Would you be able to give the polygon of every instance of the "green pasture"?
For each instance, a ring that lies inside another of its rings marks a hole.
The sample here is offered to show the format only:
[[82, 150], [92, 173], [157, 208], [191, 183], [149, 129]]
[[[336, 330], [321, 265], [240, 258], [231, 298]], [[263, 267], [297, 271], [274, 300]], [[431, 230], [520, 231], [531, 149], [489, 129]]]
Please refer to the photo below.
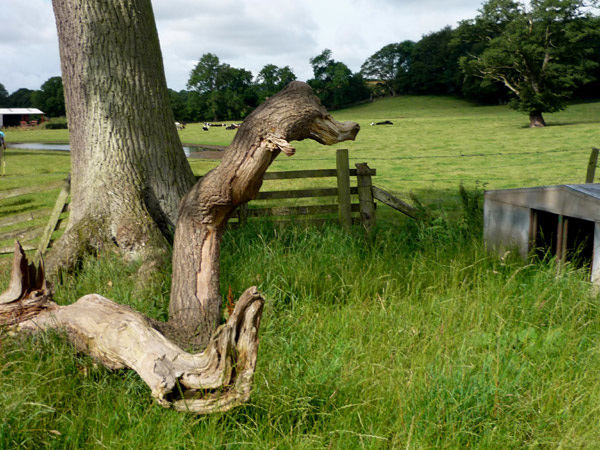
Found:
[[[199, 417], [166, 410], [153, 403], [146, 385], [132, 371], [110, 371], [77, 353], [57, 335], [17, 338], [0, 333], [0, 448], [246, 448], [250, 449], [597, 448], [600, 436], [600, 305], [597, 293], [588, 282], [588, 269], [567, 265], [559, 270], [551, 259], [523, 261], [508, 253], [501, 258], [487, 253], [481, 241], [481, 211], [463, 210], [457, 190], [461, 182], [474, 199], [481, 189], [583, 182], [591, 148], [600, 146], [600, 103], [577, 104], [558, 114], [547, 115], [547, 129], [527, 129], [527, 117], [503, 107], [476, 107], [455, 99], [439, 97], [401, 97], [333, 113], [338, 120], [355, 120], [362, 126], [357, 141], [329, 148], [307, 141], [298, 143], [296, 156], [277, 158], [273, 170], [335, 167], [335, 148], [349, 148], [352, 163], [365, 161], [378, 170], [374, 183], [404, 197], [412, 191], [431, 208], [431, 218], [419, 224], [384, 210], [374, 233], [366, 235], [360, 227], [346, 233], [334, 224], [317, 228], [274, 227], [268, 223], [256, 223], [226, 232], [222, 250], [222, 293], [231, 288], [235, 296], [255, 284], [266, 298], [254, 392], [249, 404], [226, 413]], [[121, 262], [114, 254], [89, 257], [77, 273], [56, 286], [56, 300], [63, 305], [93, 291], [159, 319], [166, 319], [170, 284], [169, 267], [142, 286], [135, 282], [137, 265]], [[7, 176], [0, 179], [0, 191], [64, 178], [69, 170], [68, 153], [7, 150]], [[206, 133], [195, 123], [180, 132], [183, 143], [226, 146], [234, 132], [215, 128]], [[53, 203], [54, 193], [0, 202], [0, 217]], [[203, 174], [219, 161], [191, 159], [195, 173]], [[23, 142], [27, 131], [8, 131], [7, 142]], [[5, 259], [0, 278], [2, 288], [9, 282]], [[393, 126], [369, 126], [370, 121], [392, 120]]]
[[[475, 106], [460, 99], [430, 96], [402, 96], [383, 100], [332, 113], [337, 120], [354, 120], [360, 124], [361, 130], [356, 140], [326, 147], [309, 140], [294, 143], [298, 151], [291, 158], [281, 154], [269, 170], [286, 170], [335, 168], [335, 148], [349, 148], [351, 166], [358, 162], [366, 162], [379, 172], [373, 183], [406, 200], [412, 192], [425, 204], [451, 211], [458, 208], [458, 187], [461, 183], [468, 189], [495, 189], [584, 182], [591, 148], [600, 146], [600, 102], [573, 104], [563, 112], [545, 115], [548, 127], [541, 129], [529, 129], [527, 116], [503, 106]], [[222, 127], [211, 127], [208, 132], [202, 130], [202, 124], [196, 122], [179, 131], [182, 142], [189, 145], [227, 146], [236, 132]], [[9, 148], [11, 142], [68, 142], [67, 130], [15, 129], [6, 131]], [[315, 181], [265, 182], [264, 190], [274, 190], [313, 187]], [[190, 162], [195, 173], [203, 174], [217, 165], [219, 161], [193, 158]], [[11, 155], [20, 155], [17, 150], [8, 150], [8, 176], [19, 174], [18, 164], [12, 164]], [[370, 122], [392, 121], [393, 125], [370, 126]], [[319, 180], [319, 186], [332, 186], [335, 180]], [[0, 188], [8, 187], [9, 181], [3, 180]], [[303, 199], [287, 203], [307, 204]]]

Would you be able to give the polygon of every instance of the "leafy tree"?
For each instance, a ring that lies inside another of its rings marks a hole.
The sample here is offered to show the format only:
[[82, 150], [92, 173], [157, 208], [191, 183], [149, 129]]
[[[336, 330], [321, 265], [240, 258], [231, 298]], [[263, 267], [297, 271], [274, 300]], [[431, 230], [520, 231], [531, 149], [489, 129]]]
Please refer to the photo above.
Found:
[[452, 28], [448, 26], [439, 31], [428, 34], [415, 44], [412, 54], [412, 62], [410, 66], [408, 75], [412, 92], [422, 94], [460, 94], [460, 81], [458, 59], [457, 49], [450, 45], [454, 36]]
[[572, 96], [581, 99], [596, 99], [600, 98], [600, 31], [600, 17], [587, 17], [579, 20], [588, 21], [587, 28], [594, 30], [585, 41], [589, 48], [585, 57], [588, 66], [591, 62], [592, 67], [590, 73], [590, 79], [577, 87]]
[[585, 11], [586, 3], [582, 0], [532, 0], [529, 6], [520, 1], [506, 0], [489, 0], [483, 6], [478, 17], [471, 22], [477, 28], [480, 39], [487, 41], [486, 48], [480, 55], [461, 58], [460, 64], [466, 74], [476, 74], [485, 80], [501, 82], [514, 94], [510, 104], [515, 109], [529, 114], [531, 127], [546, 126], [542, 113], [560, 111], [566, 107], [567, 100], [577, 84], [589, 79], [588, 73], [594, 64], [586, 56], [591, 48], [587, 41], [593, 32], [589, 21], [582, 20], [590, 15]]
[[244, 69], [231, 67], [229, 64], [222, 64], [219, 69], [217, 80], [217, 89], [211, 93], [213, 99], [213, 104], [216, 108], [215, 114], [215, 118], [230, 120], [242, 118], [249, 114], [257, 104], [257, 97], [252, 84], [253, 74], [249, 71]]
[[386, 88], [390, 96], [395, 96], [399, 89], [399, 85], [402, 86], [406, 83], [405, 78], [411, 64], [412, 54], [415, 44], [413, 41], [407, 40], [400, 43], [394, 43], [386, 45], [367, 59], [361, 67], [361, 74], [366, 78], [382, 82]]
[[32, 93], [31, 101], [35, 107], [41, 110], [50, 117], [54, 117], [65, 116], [66, 112], [65, 107], [65, 99], [62, 78], [57, 76], [49, 79], [41, 86], [41, 89]]
[[191, 108], [199, 116], [213, 120], [236, 119], [241, 118], [248, 114], [258, 101], [252, 86], [252, 73], [244, 69], [233, 68], [228, 64], [222, 64], [217, 56], [211, 53], [203, 55], [191, 73], [187, 86], [195, 93], [190, 97]]
[[8, 106], [8, 100], [9, 96], [8, 92], [2, 83], [0, 83], [0, 107], [3, 107]]
[[456, 55], [459, 62], [459, 66], [456, 75], [457, 85], [459, 86], [461, 95], [470, 100], [482, 104], [505, 104], [509, 102], [508, 90], [503, 83], [493, 80], [482, 80], [478, 73], [472, 70], [466, 71], [460, 64], [460, 58], [468, 56], [473, 57], [479, 56], [487, 47], [487, 42], [481, 40], [479, 33], [479, 29], [470, 22], [463, 21], [455, 31], [454, 29], [453, 37], [449, 44], [449, 46]]
[[179, 92], [168, 88], [168, 93], [171, 107], [175, 120], [180, 121], [187, 121], [191, 120], [187, 117], [187, 104], [188, 91], [183, 90]]
[[219, 58], [215, 54], [207, 53], [201, 56], [199, 61], [191, 72], [187, 87], [201, 94], [206, 94], [217, 89], [217, 77], [220, 66]]
[[273, 64], [267, 64], [261, 69], [256, 78], [256, 86], [259, 103], [264, 102], [266, 98], [270, 97], [278, 92], [291, 82], [296, 80], [296, 77], [291, 68], [288, 66], [281, 68]]
[[7, 107], [24, 108], [33, 107], [32, 96], [34, 91], [26, 88], [20, 88], [12, 93], [7, 100]]
[[322, 53], [309, 60], [313, 68], [314, 79], [308, 80], [307, 82], [327, 108], [336, 109], [369, 98], [370, 94], [369, 90], [361, 74], [353, 74], [351, 71], [344, 63], [335, 61], [331, 57], [331, 50], [325, 49]]

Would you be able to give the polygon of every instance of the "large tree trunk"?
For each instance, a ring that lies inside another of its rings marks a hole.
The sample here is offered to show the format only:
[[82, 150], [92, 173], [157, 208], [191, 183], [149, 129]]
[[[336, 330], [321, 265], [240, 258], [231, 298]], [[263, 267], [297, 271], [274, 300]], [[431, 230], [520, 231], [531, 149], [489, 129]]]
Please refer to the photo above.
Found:
[[530, 128], [540, 127], [544, 127], [547, 125], [546, 124], [543, 117], [542, 112], [536, 111], [534, 111], [529, 113], [530, 121]]
[[[0, 298], [0, 325], [7, 325], [13, 330], [34, 332], [49, 329], [63, 329], [74, 344], [111, 368], [131, 368], [137, 371], [151, 389], [153, 395], [162, 405], [202, 413], [225, 410], [247, 400], [250, 394], [258, 344], [258, 329], [264, 300], [253, 286], [241, 296], [226, 324], [219, 326], [221, 305], [219, 282], [220, 242], [227, 220], [237, 206], [254, 198], [260, 188], [265, 171], [281, 151], [289, 155], [295, 153], [288, 141], [310, 138], [326, 145], [355, 138], [360, 126], [352, 122], [339, 123], [332, 118], [306, 84], [294, 82], [254, 111], [240, 128], [233, 142], [226, 150], [221, 164], [202, 178], [184, 198], [181, 203], [174, 244], [172, 288], [169, 323], [160, 323], [94, 294], [83, 297], [72, 305], [61, 307], [52, 302], [42, 274], [29, 267], [20, 248], [16, 250], [12, 280], [8, 290]], [[195, 355], [182, 350], [182, 346], [205, 350]], [[183, 398], [176, 398], [179, 385], [183, 388]]]
[[89, 248], [115, 244], [128, 255], [146, 257], [165, 247], [164, 236], [172, 232], [177, 216], [177, 206], [181, 198], [195, 182], [176, 130], [168, 96], [157, 32], [150, 0], [53, 0], [61, 55], [62, 72], [70, 133], [72, 168], [71, 186], [72, 198], [69, 225], [62, 238], [57, 242], [48, 262], [51, 270], [72, 264]]
[[338, 123], [329, 115], [309, 86], [300, 82], [292, 82], [282, 91], [259, 107], [244, 121], [232, 143], [225, 151], [221, 164], [206, 175], [182, 200], [174, 242], [173, 271], [169, 321], [177, 326], [185, 340], [181, 343], [197, 349], [203, 348], [220, 319], [221, 296], [219, 281], [220, 242], [228, 218], [237, 206], [254, 198], [262, 183], [263, 176], [268, 167], [281, 151], [291, 156], [295, 151], [288, 142], [310, 138], [327, 145], [354, 138], [360, 129], [355, 122]]

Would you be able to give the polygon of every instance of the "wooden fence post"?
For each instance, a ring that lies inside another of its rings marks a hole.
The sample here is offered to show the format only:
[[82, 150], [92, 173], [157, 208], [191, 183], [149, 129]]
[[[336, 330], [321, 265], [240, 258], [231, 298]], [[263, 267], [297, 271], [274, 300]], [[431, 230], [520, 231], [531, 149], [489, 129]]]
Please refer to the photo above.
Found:
[[6, 175], [5, 171], [6, 166], [5, 157], [5, 147], [6, 149], [4, 142], [0, 142], [0, 173], [1, 177]]
[[351, 209], [350, 181], [349, 168], [349, 157], [347, 149], [339, 149], [336, 153], [337, 181], [339, 216], [340, 224], [345, 228], [350, 228], [352, 224]]
[[248, 217], [248, 204], [247, 202], [238, 206], [237, 212], [238, 218], [238, 222], [240, 226], [246, 224]]
[[375, 224], [376, 219], [374, 199], [373, 199], [371, 171], [367, 163], [359, 163], [355, 164], [357, 171], [357, 181], [360, 215], [361, 222], [367, 231], [371, 231]]
[[586, 183], [594, 183], [595, 171], [597, 165], [600, 149], [596, 148], [592, 148], [588, 165], [585, 184]]
[[60, 215], [63, 211], [70, 193], [70, 174], [65, 181], [59, 194], [47, 225], [43, 234], [39, 241], [38, 254], [41, 257], [49, 246], [52, 234], [56, 230], [60, 217]]

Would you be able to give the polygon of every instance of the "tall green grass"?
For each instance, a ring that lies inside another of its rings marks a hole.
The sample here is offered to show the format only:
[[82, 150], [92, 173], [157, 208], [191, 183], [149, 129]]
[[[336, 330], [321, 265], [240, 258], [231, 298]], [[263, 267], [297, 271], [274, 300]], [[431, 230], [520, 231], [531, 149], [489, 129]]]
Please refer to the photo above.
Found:
[[[262, 223], [227, 232], [223, 245], [222, 290], [238, 294], [254, 283], [267, 299], [261, 330], [260, 353], [251, 403], [227, 413], [202, 418], [165, 410], [152, 403], [148, 388], [130, 371], [113, 372], [95, 365], [87, 356], [75, 356], [72, 348], [56, 335], [17, 339], [3, 334], [0, 350], [0, 410], [5, 411], [0, 422], [0, 447], [12, 449], [16, 446], [68, 448], [91, 447], [128, 448], [452, 448], [593, 447], [598, 439], [600, 388], [599, 307], [584, 270], [567, 267], [559, 274], [551, 261], [528, 265], [509, 255], [502, 259], [489, 255], [463, 222], [438, 218], [425, 224], [406, 223], [401, 228], [384, 223], [369, 237], [358, 230], [346, 234], [335, 225], [316, 229], [293, 227], [282, 230]], [[66, 304], [89, 292], [97, 292], [158, 318], [166, 317], [169, 285], [168, 268], [147, 285], [135, 287], [135, 265], [126, 265], [113, 256], [87, 259], [80, 274], [57, 287], [57, 301]]]
[[[266, 298], [254, 391], [250, 403], [227, 413], [198, 417], [166, 410], [153, 403], [148, 389], [132, 371], [110, 371], [79, 354], [57, 334], [17, 338], [0, 330], [0, 448], [513, 448], [595, 448], [600, 439], [600, 345], [600, 316], [598, 298], [588, 281], [588, 269], [568, 265], [558, 272], [552, 260], [524, 262], [510, 252], [501, 258], [487, 253], [481, 241], [481, 212], [475, 203], [483, 183], [490, 187], [582, 181], [590, 146], [597, 145], [598, 104], [576, 105], [546, 120], [553, 125], [544, 130], [525, 129], [526, 118], [503, 107], [473, 107], [453, 98], [394, 98], [334, 113], [339, 120], [357, 119], [363, 128], [356, 142], [338, 145], [349, 148], [352, 161], [366, 161], [379, 170], [374, 183], [397, 192], [416, 191], [429, 207], [438, 205], [420, 225], [379, 209], [377, 230], [368, 235], [358, 228], [346, 233], [334, 224], [318, 228], [276, 227], [268, 223], [253, 223], [225, 234], [222, 252], [222, 293], [231, 289], [237, 297], [249, 285], [257, 285]], [[166, 318], [171, 274], [167, 266], [143, 287], [136, 282], [136, 264], [126, 264], [113, 255], [101, 255], [85, 260], [79, 272], [56, 287], [56, 301], [65, 305], [93, 291], [160, 319]], [[69, 157], [8, 150], [9, 176], [0, 180], [0, 188], [15, 187], [30, 180], [64, 175]], [[299, 142], [296, 157], [277, 159], [274, 169], [335, 167], [333, 151], [309, 142]], [[217, 162], [194, 161], [194, 169], [201, 174]], [[393, 127], [370, 127], [370, 121], [392, 119]], [[462, 210], [458, 186], [463, 182], [468, 209]], [[0, 274], [1, 285], [6, 287], [8, 272]], [[35, 175], [46, 166], [49, 173]]]

